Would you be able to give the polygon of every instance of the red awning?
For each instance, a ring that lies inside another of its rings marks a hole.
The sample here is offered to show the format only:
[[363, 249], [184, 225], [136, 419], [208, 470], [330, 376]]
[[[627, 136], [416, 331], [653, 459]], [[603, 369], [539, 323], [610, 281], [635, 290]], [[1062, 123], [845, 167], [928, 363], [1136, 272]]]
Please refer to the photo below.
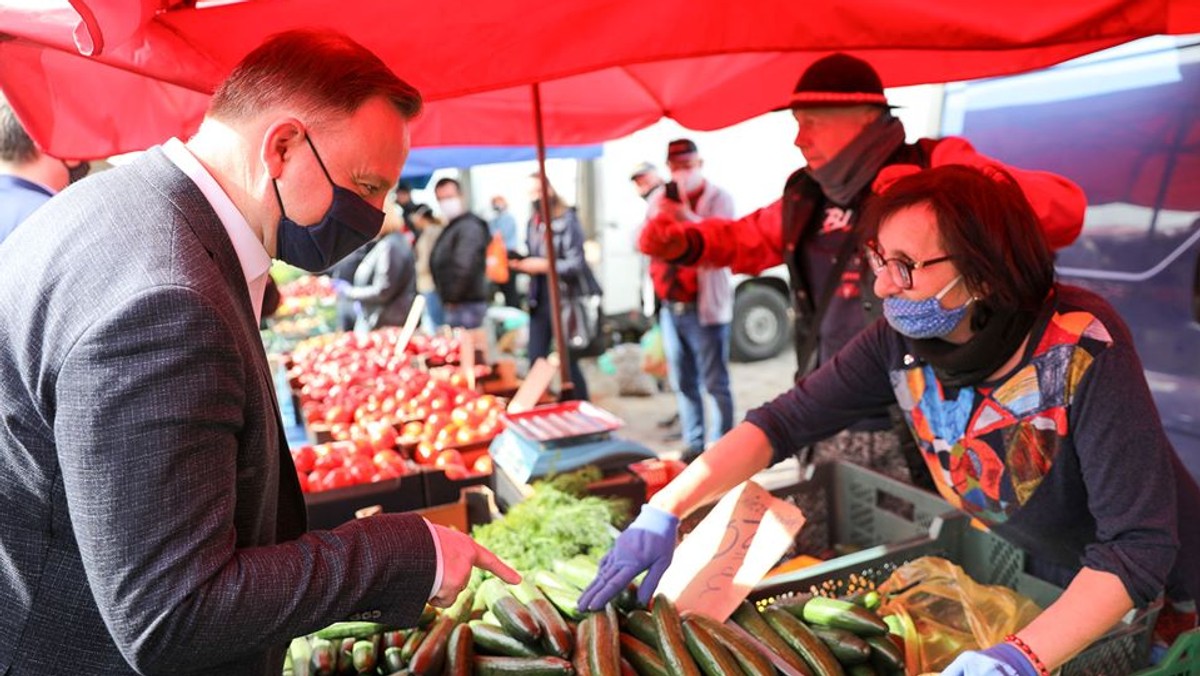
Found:
[[888, 86], [947, 81], [1030, 70], [1146, 35], [1200, 32], [1200, 8], [1181, 0], [1078, 0], [1068, 3], [1026, 0], [980, 5], [952, 0], [897, 1], [693, 0], [563, 0], [460, 0], [454, 3], [383, 0], [261, 0], [189, 7], [187, 0], [46, 0], [35, 11], [27, 0], [0, 0], [0, 85], [35, 138], [52, 154], [69, 158], [94, 158], [138, 149], [194, 131], [203, 113], [208, 93], [243, 55], [272, 33], [296, 27], [327, 27], [344, 31], [383, 57], [396, 72], [419, 88], [430, 104], [412, 131], [415, 145], [527, 145], [534, 142], [529, 83], [541, 82], [547, 144], [593, 143], [621, 136], [668, 116], [693, 129], [716, 129], [757, 115], [784, 103], [802, 69], [813, 60], [833, 50], [849, 51], [875, 63]]

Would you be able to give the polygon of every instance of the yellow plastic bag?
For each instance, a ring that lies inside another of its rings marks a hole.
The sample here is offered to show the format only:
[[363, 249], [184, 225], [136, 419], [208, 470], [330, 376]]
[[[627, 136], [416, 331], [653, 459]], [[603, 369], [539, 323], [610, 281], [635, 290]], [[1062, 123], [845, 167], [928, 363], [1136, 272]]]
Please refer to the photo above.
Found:
[[897, 615], [905, 630], [906, 672], [910, 674], [941, 672], [960, 652], [988, 647], [1003, 641], [1004, 637], [1021, 629], [1042, 611], [1033, 601], [1006, 587], [979, 584], [954, 563], [938, 557], [924, 557], [910, 562], [896, 570], [879, 588], [885, 600], [881, 608], [881, 615]]

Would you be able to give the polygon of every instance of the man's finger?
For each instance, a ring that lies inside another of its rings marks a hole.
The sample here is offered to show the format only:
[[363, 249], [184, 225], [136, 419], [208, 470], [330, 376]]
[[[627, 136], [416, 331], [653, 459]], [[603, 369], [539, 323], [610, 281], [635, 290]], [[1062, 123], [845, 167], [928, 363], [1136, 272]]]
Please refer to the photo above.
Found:
[[638, 571], [628, 567], [623, 567], [618, 569], [608, 578], [604, 582], [588, 602], [587, 609], [592, 611], [601, 609], [623, 589], [627, 586]]
[[475, 566], [492, 573], [508, 584], [519, 584], [521, 580], [521, 575], [489, 550], [472, 540], [476, 550]]

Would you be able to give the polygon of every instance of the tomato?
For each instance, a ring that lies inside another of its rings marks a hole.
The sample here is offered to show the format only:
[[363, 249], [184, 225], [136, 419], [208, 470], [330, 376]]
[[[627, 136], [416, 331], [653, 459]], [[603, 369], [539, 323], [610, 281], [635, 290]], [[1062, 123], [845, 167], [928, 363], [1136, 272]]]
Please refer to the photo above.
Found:
[[405, 423], [402, 429], [402, 436], [407, 437], [419, 437], [425, 427], [425, 423], [418, 421], [410, 421], [412, 422]]
[[452, 420], [452, 414], [448, 414], [443, 411], [433, 411], [425, 419], [425, 427], [430, 428], [439, 429], [447, 425]]
[[307, 481], [306, 483], [310, 492], [316, 492], [324, 490], [324, 483], [325, 472], [320, 470], [314, 470], [308, 474]]
[[450, 418], [453, 422], [459, 425], [465, 425], [470, 421], [471, 415], [470, 411], [467, 408], [459, 406], [451, 411]]
[[468, 403], [474, 399], [475, 395], [473, 392], [464, 390], [459, 392], [454, 396], [453, 401], [454, 406], [460, 407]]
[[335, 468], [328, 472], [323, 481], [324, 489], [328, 490], [346, 487], [352, 485], [353, 481], [349, 470], [342, 468]]
[[467, 478], [470, 475], [465, 466], [452, 464], [443, 468], [445, 475], [448, 480], [457, 481]]
[[297, 470], [297, 476], [300, 487], [302, 493], [306, 493], [310, 492], [308, 481], [308, 476], [303, 472]]
[[421, 441], [417, 446], [414, 456], [414, 460], [419, 464], [427, 465], [432, 464], [438, 452], [431, 443], [426, 441]]
[[345, 461], [345, 454], [339, 450], [332, 449], [328, 452], [318, 456], [314, 463], [314, 470], [318, 470], [323, 472], [327, 472], [335, 468], [342, 467]]
[[492, 459], [490, 455], [485, 453], [478, 457], [472, 465], [471, 470], [477, 474], [491, 474], [494, 468]]
[[297, 471], [303, 473], [307, 473], [313, 470], [316, 457], [315, 451], [311, 445], [304, 445], [292, 451], [292, 458]]
[[476, 433], [471, 429], [464, 427], [460, 427], [455, 434], [454, 440], [457, 445], [464, 445], [472, 443], [476, 440]]
[[376, 465], [370, 460], [363, 458], [356, 458], [348, 468], [349, 474], [354, 484], [368, 483], [377, 471]]
[[452, 450], [444, 450], [438, 453], [434, 462], [434, 466], [438, 468], [444, 468], [450, 465], [457, 465], [462, 466], [464, 463], [462, 455], [459, 451], [451, 449]]
[[397, 451], [388, 449], [389, 450], [381, 450], [375, 453], [373, 457], [373, 463], [378, 467], [382, 467], [386, 465], [399, 463], [403, 463], [403, 458]]
[[351, 423], [353, 412], [341, 406], [336, 405], [329, 408], [325, 416], [326, 422], [331, 424], [336, 423]]

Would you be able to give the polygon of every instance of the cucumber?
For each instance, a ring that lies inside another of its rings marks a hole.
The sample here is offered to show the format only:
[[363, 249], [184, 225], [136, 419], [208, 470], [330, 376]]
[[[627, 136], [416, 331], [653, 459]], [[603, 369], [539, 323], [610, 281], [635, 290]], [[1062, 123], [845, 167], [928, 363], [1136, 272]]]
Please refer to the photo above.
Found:
[[899, 615], [893, 615], [886, 615], [882, 618], [888, 628], [888, 633], [899, 637], [903, 639], [906, 633], [903, 621]]
[[453, 628], [448, 641], [446, 667], [445, 676], [470, 676], [472, 672], [474, 655], [473, 646], [473, 632], [469, 625], [461, 624]]
[[693, 621], [684, 621], [682, 625], [687, 648], [701, 670], [708, 676], [727, 676], [740, 674], [741, 670], [735, 659], [726, 648], [709, 633]]
[[523, 582], [511, 588], [514, 596], [527, 607], [542, 630], [542, 644], [550, 653], [562, 658], [569, 658], [574, 644], [574, 637], [565, 620], [540, 590], [528, 581]]
[[524, 658], [479, 656], [474, 659], [474, 675], [479, 676], [570, 676], [574, 673], [571, 663], [561, 658], [553, 657]]
[[535, 648], [524, 643], [506, 633], [498, 627], [479, 621], [473, 621], [469, 624], [473, 633], [473, 641], [476, 647], [482, 652], [499, 656], [522, 657], [536, 657], [540, 655]]
[[864, 608], [843, 600], [820, 597], [814, 597], [803, 608], [803, 619], [808, 623], [848, 630], [861, 637], [876, 635], [884, 635], [888, 633], [888, 626], [878, 616]]
[[592, 633], [595, 614], [589, 614], [576, 624], [575, 639], [575, 649], [572, 659], [572, 663], [576, 676], [593, 676], [589, 663], [589, 647], [592, 642]]
[[744, 601], [734, 613], [732, 618], [735, 623], [756, 639], [765, 645], [772, 655], [783, 662], [796, 671], [807, 676], [812, 676], [812, 670], [805, 659], [798, 654], [767, 622], [763, 616], [751, 602]]
[[353, 676], [356, 672], [354, 665], [353, 650], [355, 644], [357, 640], [350, 637], [342, 639], [338, 657], [337, 668], [338, 673], [345, 676]]
[[861, 663], [852, 665], [847, 668], [847, 676], [876, 676], [880, 673], [869, 663]]
[[795, 594], [791, 596], [779, 597], [770, 606], [781, 608], [799, 618], [802, 617], [803, 608], [808, 602], [812, 598], [812, 594]]
[[410, 660], [423, 641], [428, 634], [426, 630], [417, 629], [410, 633], [401, 649], [402, 658], [406, 665]]
[[490, 611], [485, 611], [482, 616], [478, 619], [484, 623], [499, 627], [501, 626], [500, 621], [494, 613]]
[[460, 592], [454, 603], [442, 613], [442, 615], [451, 617], [455, 623], [462, 623], [469, 620], [474, 598], [475, 592], [468, 588]]
[[408, 634], [403, 630], [386, 631], [382, 636], [382, 646], [384, 650], [391, 647], [399, 648], [403, 646]]
[[341, 645], [326, 639], [314, 638], [311, 643], [311, 664], [313, 673], [317, 676], [332, 676], [337, 670], [337, 650]]
[[587, 647], [589, 670], [593, 676], [619, 676], [620, 672], [619, 659], [620, 661], [619, 634], [615, 610], [610, 602], [604, 611], [595, 613], [592, 617], [592, 626]]
[[390, 673], [402, 670], [406, 670], [408, 660], [403, 657], [401, 648], [392, 646], [385, 649], [383, 663], [386, 670]]
[[584, 555], [578, 555], [568, 560], [555, 562], [553, 566], [555, 574], [570, 585], [581, 591], [587, 588], [597, 575], [599, 570], [599, 565]]
[[640, 676], [669, 676], [663, 661], [651, 646], [628, 634], [622, 633], [619, 637], [620, 650], [622, 657], [630, 662]]
[[627, 614], [624, 618], [627, 630], [636, 638], [647, 645], [656, 647], [658, 644], [658, 635], [652, 615], [649, 611], [638, 609]]
[[871, 649], [871, 662], [880, 673], [889, 673], [898, 670], [902, 672], [905, 668], [905, 655], [902, 646], [902, 640], [896, 639], [891, 635], [866, 637], [865, 641]]
[[774, 676], [776, 670], [770, 659], [763, 654], [760, 648], [749, 641], [741, 634], [729, 627], [705, 616], [697, 614], [689, 618], [698, 628], [707, 632], [728, 649], [738, 663], [742, 671], [749, 676]]
[[529, 609], [512, 596], [506, 596], [496, 600], [491, 610], [499, 621], [501, 627], [514, 637], [525, 642], [533, 644], [537, 643], [542, 634], [542, 629]]
[[294, 668], [292, 658], [290, 651], [285, 651], [285, 657], [282, 672], [283, 676], [294, 676]]
[[618, 610], [626, 613], [634, 610], [640, 607], [637, 597], [637, 587], [631, 583], [618, 593], [613, 602]]
[[427, 629], [440, 614], [437, 608], [427, 604], [419, 617], [417, 623], [417, 627], [424, 629]]
[[563, 582], [553, 574], [546, 571], [540, 571], [533, 576], [536, 586], [544, 593], [547, 598], [559, 611], [566, 618], [577, 621], [584, 616], [577, 608], [581, 592]]
[[359, 640], [354, 643], [352, 650], [352, 662], [356, 673], [360, 674], [373, 673], [377, 667], [377, 655], [373, 641], [367, 640]]
[[845, 666], [849, 666], [869, 662], [871, 655], [871, 647], [861, 638], [846, 630], [829, 627], [813, 626], [810, 630], [827, 645], [837, 660]]
[[621, 658], [619, 661], [620, 672], [620, 676], [639, 676], [639, 675], [632, 665], [625, 659]]
[[[431, 627], [428, 634], [414, 653], [409, 663], [409, 669], [416, 676], [434, 676], [440, 674], [445, 662], [449, 637], [454, 627], [457, 623], [452, 614], [448, 611], [438, 618]], [[459, 599], [464, 598], [461, 593]], [[469, 609], [469, 601], [466, 606]]]
[[844, 670], [829, 648], [813, 632], [806, 624], [786, 611], [776, 608], [767, 608], [763, 613], [764, 619], [809, 665], [816, 676], [844, 676]]
[[304, 637], [300, 637], [292, 640], [288, 650], [288, 654], [292, 660], [293, 670], [293, 676], [310, 676], [312, 672], [312, 650], [308, 639]]
[[651, 613], [654, 620], [658, 636], [658, 649], [668, 670], [675, 676], [700, 676], [700, 671], [688, 652], [679, 616], [673, 604], [663, 595], [659, 594], [654, 597]]
[[391, 630], [388, 626], [372, 622], [357, 622], [338, 622], [316, 632], [315, 636], [322, 639], [333, 640], [342, 640], [347, 638], [362, 639], [368, 639], [376, 634]]

